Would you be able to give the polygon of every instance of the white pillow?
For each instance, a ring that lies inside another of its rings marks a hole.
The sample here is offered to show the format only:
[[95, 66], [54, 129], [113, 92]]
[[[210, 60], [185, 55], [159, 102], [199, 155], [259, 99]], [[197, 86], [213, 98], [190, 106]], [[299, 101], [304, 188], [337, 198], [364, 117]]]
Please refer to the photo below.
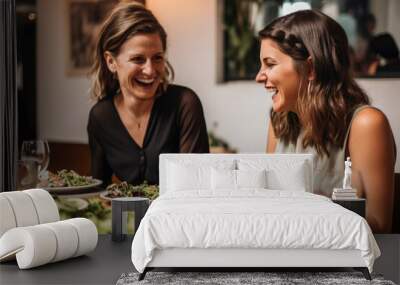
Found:
[[228, 169], [227, 170], [223, 169], [217, 169], [213, 167], [212, 169], [211, 167], [211, 189], [216, 190], [220, 189], [224, 189], [235, 190], [236, 188], [236, 170], [232, 170]]
[[189, 160], [171, 160], [166, 163], [167, 171], [167, 187], [168, 191], [172, 191], [199, 190], [211, 190], [211, 168], [220, 169], [228, 169], [233, 170], [235, 166], [235, 160], [227, 161], [223, 160], [219, 161], [218, 160], [214, 161], [197, 161], [194, 163]]
[[288, 171], [283, 171], [279, 169], [272, 169], [267, 172], [268, 188], [274, 190], [284, 190], [297, 191], [301, 191], [305, 192], [307, 189], [307, 178], [304, 174], [303, 165], [298, 164], [293, 168]]
[[263, 170], [237, 170], [236, 173], [237, 188], [266, 188], [267, 184], [266, 169], [261, 169]]
[[242, 188], [266, 188], [266, 170], [249, 170], [251, 171], [244, 170], [228, 170], [211, 168], [211, 184], [212, 184], [211, 188], [214, 190], [223, 189], [228, 190], [236, 190]]
[[170, 163], [168, 167], [169, 167], [168, 172], [169, 174], [167, 182], [168, 182], [168, 188], [172, 191], [180, 191], [196, 189], [205, 189], [210, 188], [210, 184], [208, 183], [209, 179], [206, 179], [209, 175], [210, 168], [208, 167], [185, 166], [185, 165], [174, 163]]
[[312, 192], [312, 186], [309, 177], [311, 169], [308, 162], [304, 160], [298, 160], [287, 158], [289, 159], [276, 159], [272, 160], [268, 159], [242, 159], [238, 160], [238, 170], [266, 170], [266, 188], [274, 190], [308, 191]]

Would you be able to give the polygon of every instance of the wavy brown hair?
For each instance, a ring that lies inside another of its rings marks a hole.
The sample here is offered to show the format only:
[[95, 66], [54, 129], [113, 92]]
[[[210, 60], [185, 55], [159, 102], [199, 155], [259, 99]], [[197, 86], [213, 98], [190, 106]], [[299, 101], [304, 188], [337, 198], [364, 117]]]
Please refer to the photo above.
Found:
[[[117, 56], [122, 45], [128, 40], [134, 36], [140, 34], [152, 34], [157, 33], [160, 37], [164, 52], [166, 51], [167, 45], [167, 35], [164, 29], [152, 13], [141, 4], [136, 2], [121, 2], [117, 4], [103, 24], [99, 34], [97, 45], [94, 58], [94, 63], [90, 72], [94, 78], [91, 89], [91, 97], [96, 100], [109, 96], [113, 96], [119, 89], [119, 83], [112, 72], [108, 69], [104, 55], [106, 51], [110, 52], [113, 56]], [[161, 89], [165, 90], [169, 82], [173, 80], [174, 74], [172, 66], [166, 60], [166, 67], [165, 78], [162, 79]]]
[[[359, 105], [369, 104], [369, 98], [354, 80], [351, 70], [348, 40], [342, 27], [332, 19], [319, 11], [311, 10], [303, 10], [276, 19], [259, 32], [260, 39], [272, 39], [279, 47], [281, 51], [293, 59], [295, 68], [302, 78], [299, 93], [296, 105], [297, 112], [285, 112], [277, 113], [272, 110], [270, 115], [273, 129], [277, 138], [286, 143], [295, 143], [300, 133], [300, 129], [304, 130], [303, 147], [314, 146], [320, 155], [325, 154], [329, 156], [328, 146], [343, 147], [345, 137], [354, 111]], [[308, 58], [311, 58], [311, 63], [315, 76], [307, 88], [307, 81], [306, 72], [309, 68]]]

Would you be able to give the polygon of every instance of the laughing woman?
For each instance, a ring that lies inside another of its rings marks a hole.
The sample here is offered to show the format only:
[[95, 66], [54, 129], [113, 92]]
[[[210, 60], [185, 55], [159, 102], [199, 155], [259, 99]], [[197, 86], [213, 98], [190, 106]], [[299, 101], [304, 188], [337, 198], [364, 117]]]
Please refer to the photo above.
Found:
[[151, 184], [158, 184], [159, 180], [158, 168], [159, 154], [186, 152], [202, 153], [209, 151], [207, 132], [201, 102], [193, 91], [185, 87], [169, 84], [173, 73], [166, 59], [166, 32], [151, 12], [139, 4], [122, 2], [113, 10], [100, 31], [93, 70], [94, 80], [92, 88], [92, 95], [97, 102], [90, 111], [87, 129], [91, 153], [92, 176], [103, 180], [105, 185], [109, 184], [114, 173], [120, 180], [135, 184], [139, 184], [145, 181]]
[[396, 157], [396, 151], [392, 131], [386, 116], [379, 110], [370, 106], [368, 97], [355, 81], [351, 75], [348, 43], [344, 30], [334, 20], [317, 11], [309, 10], [298, 12], [276, 19], [260, 31], [261, 46], [260, 55], [261, 67], [256, 80], [263, 84], [272, 97], [272, 105], [271, 118], [268, 132], [267, 153], [314, 153], [314, 192], [331, 197], [333, 187], [341, 187], [343, 177], [345, 157], [350, 156], [352, 160], [352, 186], [357, 189], [359, 197], [366, 198], [366, 218], [373, 231], [382, 233], [391, 231], [394, 193], [394, 168]]

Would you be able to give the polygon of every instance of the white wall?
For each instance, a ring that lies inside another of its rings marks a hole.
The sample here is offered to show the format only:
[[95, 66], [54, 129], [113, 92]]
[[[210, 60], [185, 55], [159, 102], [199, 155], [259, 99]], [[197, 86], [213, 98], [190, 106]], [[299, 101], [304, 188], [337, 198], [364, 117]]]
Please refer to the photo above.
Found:
[[374, 33], [379, 33], [383, 32], [387, 30], [388, 20], [388, 13], [390, 12], [388, 8], [389, 6], [389, 1], [391, 0], [377, 0], [373, 1], [370, 1], [369, 6], [370, 10], [375, 17], [376, 21], [376, 27]]
[[66, 56], [67, 52], [66, 47], [67, 43], [66, 28], [66, 5], [67, 1], [59, 0], [39, 0], [37, 3], [38, 14], [37, 37], [37, 64], [38, 102], [38, 128], [39, 136], [54, 141], [83, 142], [87, 142], [86, 127], [88, 112], [91, 104], [89, 98], [88, 92], [90, 85], [90, 81], [84, 77], [70, 77], [66, 76]]
[[399, 26], [400, 4], [400, 0], [375, 0], [370, 2], [369, 8], [374, 15], [376, 19], [376, 28], [374, 32], [376, 34], [385, 32], [389, 32], [394, 38], [398, 46], [400, 46], [400, 31]]
[[398, 0], [389, 0], [388, 10], [387, 29], [394, 38], [398, 46], [400, 47], [400, 32], [399, 25], [400, 5], [400, 1]]
[[384, 111], [391, 125], [392, 130], [394, 134], [397, 148], [397, 159], [395, 168], [396, 172], [400, 172], [400, 151], [400, 112], [399, 108], [400, 102], [400, 79], [366, 79], [358, 81], [361, 86], [367, 93], [370, 97], [373, 105]]
[[[267, 113], [271, 106], [271, 99], [266, 96], [263, 88], [254, 82], [239, 82], [223, 84], [217, 84], [217, 5], [215, 0], [147, 0], [147, 4], [167, 30], [169, 38], [169, 57], [176, 71], [176, 82], [190, 87], [196, 91], [203, 103], [208, 127], [216, 120], [219, 125], [216, 132], [241, 152], [264, 152], [265, 148], [268, 117]], [[38, 57], [39, 131], [40, 135], [49, 139], [76, 142], [87, 142], [86, 127], [87, 117], [90, 106], [87, 93], [89, 82], [86, 78], [70, 78], [65, 76], [65, 36], [64, 32], [65, 18], [63, 1], [38, 0]], [[396, 109], [400, 99], [400, 78], [389, 80], [360, 80], [359, 82], [371, 97], [376, 105], [386, 112], [396, 135], [396, 142], [400, 147], [400, 113]], [[399, 162], [396, 167], [396, 171], [400, 171]]]

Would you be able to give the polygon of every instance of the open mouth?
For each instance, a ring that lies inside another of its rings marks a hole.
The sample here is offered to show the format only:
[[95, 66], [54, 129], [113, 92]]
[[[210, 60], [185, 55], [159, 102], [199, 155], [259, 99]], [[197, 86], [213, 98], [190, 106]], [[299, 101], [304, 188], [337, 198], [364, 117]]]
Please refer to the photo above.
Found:
[[279, 92], [277, 88], [270, 86], [266, 86], [267, 93], [270, 95], [271, 95], [272, 99], [274, 99], [278, 93]]
[[153, 86], [153, 85], [156, 81], [156, 79], [154, 78], [149, 79], [139, 78], [135, 78], [134, 80], [136, 84], [144, 88], [149, 88]]

